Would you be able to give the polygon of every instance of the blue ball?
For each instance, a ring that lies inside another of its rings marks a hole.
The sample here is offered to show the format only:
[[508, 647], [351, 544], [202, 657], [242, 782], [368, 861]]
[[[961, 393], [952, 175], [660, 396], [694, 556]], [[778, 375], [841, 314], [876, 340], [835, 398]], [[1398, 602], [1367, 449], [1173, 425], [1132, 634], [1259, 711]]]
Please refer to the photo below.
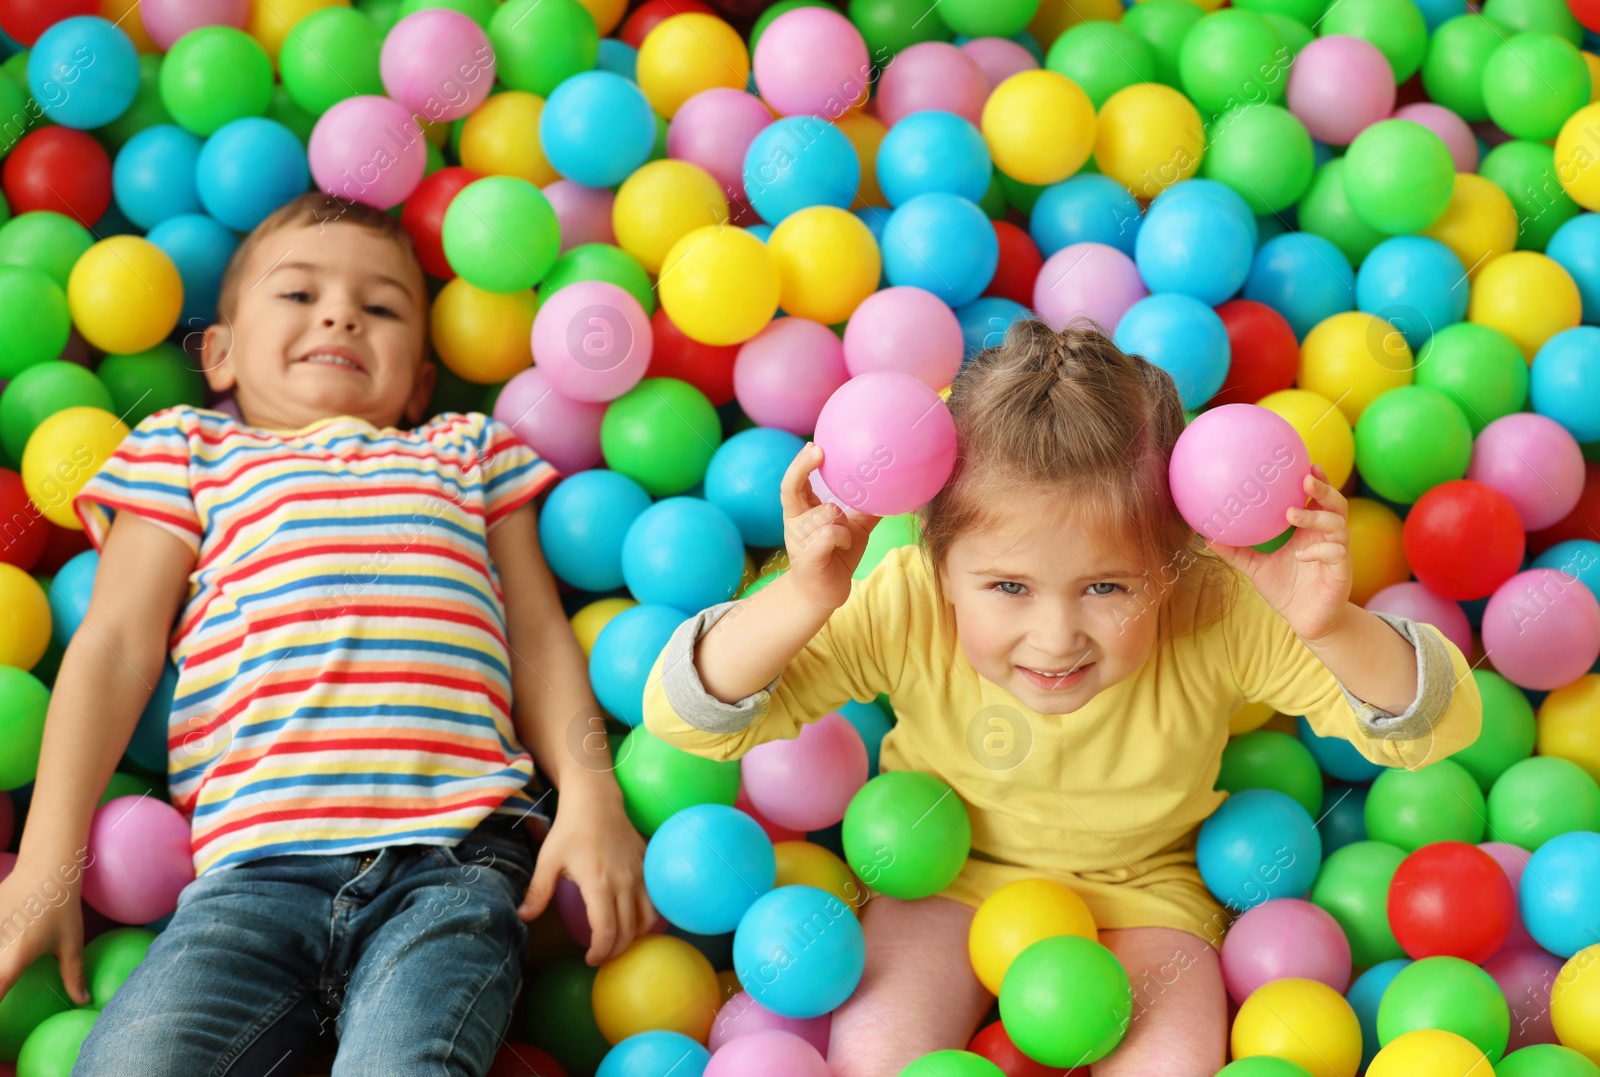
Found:
[[1277, 790], [1251, 789], [1232, 794], [1200, 827], [1196, 852], [1197, 864], [1204, 883], [1218, 901], [1234, 909], [1245, 911], [1270, 899], [1303, 896], [1310, 888], [1322, 864], [1322, 840], [1306, 808]]
[[1414, 0], [1415, 5], [1423, 17], [1428, 35], [1432, 35], [1440, 24], [1468, 12], [1466, 0]]
[[1535, 558], [1530, 567], [1559, 569], [1570, 577], [1574, 577], [1600, 600], [1600, 542], [1586, 539], [1575, 539], [1559, 543], [1546, 550]]
[[630, 726], [639, 726], [643, 719], [643, 698], [648, 674], [672, 634], [688, 618], [680, 610], [658, 605], [639, 605], [622, 611], [608, 622], [596, 639], [589, 657], [589, 676], [598, 701], [605, 710], [618, 720]]
[[167, 660], [158, 682], [137, 723], [124, 755], [141, 769], [159, 773], [167, 773], [169, 758], [168, 742], [170, 718], [173, 709], [178, 673], [172, 662]]
[[99, 559], [98, 553], [91, 549], [74, 556], [57, 571], [48, 588], [48, 603], [52, 620], [51, 630], [53, 642], [64, 649], [78, 629], [88, 609]]
[[1552, 236], [1545, 250], [1546, 255], [1567, 270], [1578, 286], [1582, 303], [1582, 321], [1591, 324], [1600, 322], [1600, 213], [1581, 213], [1561, 225]]
[[630, 81], [636, 82], [637, 49], [616, 38], [605, 37], [600, 40], [595, 69], [618, 75]]
[[1221, 388], [1230, 366], [1231, 346], [1223, 321], [1208, 304], [1182, 293], [1167, 293], [1145, 297], [1129, 308], [1116, 327], [1113, 338], [1117, 347], [1128, 354], [1138, 354], [1167, 371], [1174, 378], [1184, 409], [1199, 408]]
[[1225, 210], [1243, 222], [1250, 234], [1252, 247], [1258, 246], [1258, 235], [1256, 219], [1245, 200], [1231, 187], [1217, 180], [1195, 177], [1169, 187], [1157, 196], [1146, 211], [1146, 217], [1159, 204], [1168, 205], [1194, 198], [1209, 198], [1214, 205]]
[[547, 99], [539, 121], [539, 139], [548, 161], [562, 176], [580, 185], [599, 188], [617, 185], [648, 160], [656, 142], [656, 119], [648, 101], [635, 82], [609, 71], [593, 70], [580, 73], [561, 82]]
[[1412, 963], [1410, 959], [1398, 958], [1385, 961], [1371, 967], [1361, 974], [1347, 991], [1346, 998], [1357, 1017], [1361, 1029], [1363, 1050], [1361, 1069], [1367, 1068], [1381, 1047], [1377, 1029], [1377, 1014], [1383, 994], [1401, 970]]
[[117, 205], [130, 222], [147, 231], [166, 219], [180, 215], [201, 213], [201, 204], [196, 184], [196, 168], [202, 145], [201, 140], [176, 125], [162, 124], [144, 129], [133, 136], [116, 155], [113, 171], [113, 188]]
[[1332, 783], [1325, 787], [1317, 825], [1322, 841], [1324, 859], [1340, 848], [1359, 841], [1368, 840], [1364, 816], [1364, 810], [1370, 786]]
[[879, 772], [879, 761], [882, 740], [892, 727], [892, 723], [881, 707], [872, 701], [867, 703], [851, 700], [839, 708], [839, 713], [852, 724], [861, 736], [868, 754], [868, 778], [875, 777]]
[[775, 225], [799, 209], [820, 205], [848, 208], [854, 200], [860, 181], [860, 162], [847, 136], [832, 124], [813, 116], [793, 116], [779, 119], [762, 130], [751, 143], [744, 158], [743, 181], [751, 205], [764, 220]]
[[582, 591], [607, 592], [624, 586], [622, 555], [624, 538], [635, 520], [651, 506], [651, 497], [636, 481], [618, 472], [594, 468], [566, 477], [552, 490], [539, 516], [539, 540], [550, 568], [559, 579]]
[[852, 212], [869, 228], [875, 241], [880, 245], [892, 211], [882, 207], [868, 206], [856, 209]]
[[1033, 314], [1020, 304], [1008, 298], [989, 296], [979, 298], [959, 308], [955, 312], [962, 330], [964, 346], [964, 360], [969, 360], [980, 351], [1001, 345], [1009, 327], [1017, 321], [1030, 319]]
[[1600, 440], [1600, 362], [1595, 361], [1600, 352], [1600, 327], [1583, 325], [1560, 332], [1549, 338], [1536, 354], [1530, 370], [1530, 398], [1534, 411], [1561, 423], [1581, 445]]
[[1191, 296], [1213, 307], [1234, 295], [1249, 276], [1254, 248], [1254, 217], [1219, 211], [1217, 201], [1203, 196], [1166, 201], [1159, 198], [1149, 208], [1135, 242], [1135, 259], [1140, 275], [1153, 293], [1178, 293]]
[[701, 804], [682, 809], [667, 819], [648, 841], [643, 863], [644, 878], [649, 897], [663, 917], [680, 929], [702, 935], [715, 935], [734, 931], [751, 905], [776, 884], [776, 862], [772, 842], [759, 823], [743, 811], [721, 804]]
[[1334, 314], [1352, 310], [1355, 306], [1355, 279], [1349, 261], [1339, 249], [1323, 237], [1306, 232], [1289, 232], [1263, 243], [1257, 252], [1244, 287], [1244, 297], [1268, 305], [1284, 316], [1300, 341], [1321, 321]]
[[864, 938], [854, 911], [839, 897], [815, 887], [789, 884], [770, 891], [756, 900], [739, 923], [734, 940], [734, 967], [739, 981], [750, 997], [775, 1014], [795, 1019], [812, 1018], [832, 1011], [847, 999], [859, 983], [865, 962]]
[[915, 196], [894, 211], [887, 224], [881, 246], [885, 273], [893, 286], [916, 286], [932, 293], [953, 308], [973, 302], [989, 284], [999, 263], [999, 242], [991, 220], [974, 202], [948, 193], [931, 193]]
[[1551, 838], [1538, 848], [1526, 866], [1519, 890], [1519, 909], [1529, 932], [1541, 948], [1566, 959], [1600, 939], [1600, 832], [1574, 831]]
[[149, 231], [146, 238], [169, 255], [178, 271], [184, 288], [180, 325], [189, 332], [199, 331], [216, 320], [220, 282], [227, 264], [239, 242], [236, 234], [213, 218], [203, 214], [186, 214], [166, 219]]
[[207, 213], [235, 231], [249, 232], [272, 212], [307, 190], [310, 180], [305, 147], [285, 125], [260, 117], [247, 117], [226, 124], [204, 141], [196, 166], [196, 180], [200, 200]]
[[1297, 718], [1298, 737], [1311, 753], [1319, 768], [1326, 775], [1340, 782], [1363, 783], [1375, 780], [1385, 768], [1367, 759], [1348, 741], [1339, 737], [1322, 737], [1314, 731], [1305, 717], [1301, 716]]
[[119, 118], [133, 103], [140, 84], [140, 70], [137, 51], [128, 34], [107, 20], [93, 16], [73, 16], [55, 23], [42, 33], [27, 57], [27, 87], [50, 122], [77, 129], [99, 128]]
[[635, 1034], [620, 1041], [605, 1054], [594, 1077], [702, 1077], [712, 1055], [706, 1047], [681, 1033], [667, 1030], [653, 1030]]
[[1097, 242], [1113, 247], [1132, 257], [1142, 222], [1142, 210], [1133, 195], [1117, 181], [1098, 173], [1081, 173], [1066, 180], [1047, 186], [1040, 194], [1029, 217], [1029, 233], [1045, 258], [1074, 243]]
[[769, 242], [773, 231], [773, 226], [763, 223], [756, 223], [745, 227], [745, 230], [759, 239], [764, 243]]
[[626, 586], [641, 603], [669, 606], [693, 613], [736, 596], [744, 571], [744, 548], [738, 527], [722, 509], [701, 498], [678, 496], [661, 500], [641, 513], [628, 528], [622, 545], [621, 566]]
[[909, 114], [889, 128], [878, 149], [875, 170], [880, 187], [891, 206], [898, 206], [918, 195], [931, 192], [945, 192], [979, 203], [988, 188], [993, 172], [992, 161], [983, 136], [967, 119], [946, 111], [928, 110]]
[[806, 443], [788, 431], [772, 428], [757, 428], [740, 432], [727, 439], [714, 453], [705, 475], [705, 496], [707, 501], [724, 512], [735, 523], [744, 544], [754, 547], [776, 547], [784, 545], [784, 525], [780, 494], [781, 480], [787, 469]]
[[1437, 331], [1466, 317], [1469, 290], [1465, 285], [1466, 272], [1458, 256], [1440, 241], [1422, 235], [1395, 236], [1380, 243], [1365, 258], [1356, 277], [1357, 309], [1383, 317], [1401, 331], [1414, 354]]

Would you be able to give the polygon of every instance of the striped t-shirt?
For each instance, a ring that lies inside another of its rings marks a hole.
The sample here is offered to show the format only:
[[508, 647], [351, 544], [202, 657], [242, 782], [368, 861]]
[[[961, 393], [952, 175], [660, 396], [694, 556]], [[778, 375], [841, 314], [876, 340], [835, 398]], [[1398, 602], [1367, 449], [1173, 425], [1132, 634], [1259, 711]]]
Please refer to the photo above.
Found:
[[510, 712], [510, 670], [503, 601], [487, 547], [487, 531], [557, 477], [553, 468], [516, 439], [508, 427], [481, 414], [446, 413], [409, 432], [342, 415], [289, 433], [254, 429], [221, 412], [179, 406], [155, 413], [140, 423], [78, 496], [74, 506], [96, 548], [103, 544], [113, 511], [130, 511], [172, 532], [196, 553], [186, 601], [169, 643], [179, 675], [168, 728], [170, 789], [174, 806], [192, 818], [192, 849], [197, 872], [281, 854], [354, 852], [407, 843], [452, 845], [491, 813], [529, 811], [533, 762], [515, 734]]

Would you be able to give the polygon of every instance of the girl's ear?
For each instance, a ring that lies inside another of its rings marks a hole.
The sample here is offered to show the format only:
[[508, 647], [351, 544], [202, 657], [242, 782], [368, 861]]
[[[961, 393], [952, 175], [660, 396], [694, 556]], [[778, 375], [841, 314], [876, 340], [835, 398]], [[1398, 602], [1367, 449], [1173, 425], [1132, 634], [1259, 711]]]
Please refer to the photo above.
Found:
[[232, 343], [232, 326], [224, 319], [207, 327], [202, 337], [201, 354], [202, 371], [210, 388], [217, 393], [224, 393], [233, 388], [237, 379], [229, 361]]

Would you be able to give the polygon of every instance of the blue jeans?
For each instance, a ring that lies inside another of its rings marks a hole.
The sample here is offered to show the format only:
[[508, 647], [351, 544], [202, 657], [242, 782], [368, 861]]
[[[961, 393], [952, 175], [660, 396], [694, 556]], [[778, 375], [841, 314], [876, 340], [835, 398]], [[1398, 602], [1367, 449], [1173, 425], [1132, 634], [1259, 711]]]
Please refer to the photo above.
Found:
[[339, 1039], [332, 1077], [382, 1074], [386, 1077], [483, 1077], [503, 1039], [520, 983], [528, 932], [515, 913], [532, 875], [532, 840], [512, 815], [492, 816], [455, 847], [405, 845], [353, 856], [284, 855], [210, 872], [183, 890], [171, 922], [93, 1026], [73, 1071], [75, 1077], [286, 1077], [329, 1044], [329, 1030]]

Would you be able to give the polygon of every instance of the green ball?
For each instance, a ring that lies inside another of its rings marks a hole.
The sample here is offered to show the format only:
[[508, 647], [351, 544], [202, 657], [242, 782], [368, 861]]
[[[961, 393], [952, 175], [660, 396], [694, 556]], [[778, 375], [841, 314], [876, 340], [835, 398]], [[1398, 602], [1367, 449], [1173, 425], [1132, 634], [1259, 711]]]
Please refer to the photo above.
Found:
[[97, 370], [98, 377], [110, 392], [113, 406], [109, 409], [131, 427], [158, 410], [182, 404], [198, 407], [204, 405], [205, 385], [203, 377], [187, 354], [171, 343], [163, 342], [142, 353], [106, 356]]
[[1541, 31], [1556, 34], [1577, 47], [1584, 43], [1583, 28], [1564, 0], [1487, 0], [1482, 6], [1482, 16], [1500, 25], [1508, 35], [1531, 31]]
[[272, 64], [259, 42], [243, 31], [227, 26], [208, 26], [192, 31], [180, 38], [167, 53], [159, 74], [159, 89], [162, 102], [175, 123], [197, 135], [209, 136], [231, 121], [263, 114], [271, 101], [274, 83]]
[[142, 927], [122, 927], [108, 931], [92, 940], [84, 947], [83, 954], [86, 980], [91, 994], [91, 1006], [101, 1010], [144, 958], [155, 937], [154, 933]]
[[1292, 17], [1275, 13], [1266, 13], [1264, 16], [1283, 38], [1293, 54], [1296, 55], [1308, 44], [1315, 39], [1315, 33], [1306, 23]]
[[1233, 7], [1266, 15], [1277, 15], [1287, 17], [1308, 26], [1317, 24], [1322, 18], [1329, 5], [1329, 0], [1235, 0]]
[[1478, 173], [1501, 188], [1511, 200], [1519, 221], [1517, 249], [1543, 252], [1557, 229], [1582, 211], [1559, 184], [1553, 147], [1539, 142], [1512, 140], [1495, 147], [1480, 162]]
[[0, 443], [12, 459], [20, 460], [28, 438], [42, 421], [62, 409], [81, 405], [97, 407], [115, 413], [111, 394], [95, 374], [75, 363], [59, 360], [50, 360], [27, 368], [15, 376], [0, 394]]
[[1128, 9], [1122, 20], [1122, 25], [1145, 43], [1151, 52], [1156, 81], [1174, 88], [1182, 89], [1179, 63], [1184, 39], [1206, 13], [1190, 0], [1146, 0]]
[[954, 35], [940, 14], [938, 4], [931, 7], [922, 0], [850, 0], [846, 13], [865, 39], [872, 62], [881, 66], [895, 54], [911, 45], [927, 41], [947, 41]]
[[1370, 788], [1364, 811], [1364, 820], [1369, 838], [1395, 845], [1408, 853], [1432, 842], [1459, 841], [1476, 844], [1483, 840], [1488, 818], [1484, 798], [1471, 774], [1451, 759], [1443, 759], [1417, 770], [1389, 769], [1380, 774]]
[[313, 12], [296, 23], [283, 43], [278, 62], [283, 85], [296, 105], [316, 117], [341, 100], [358, 95], [384, 95], [379, 66], [383, 35], [376, 23], [364, 13], [348, 7], [328, 7]]
[[1482, 90], [1484, 72], [1492, 55], [1504, 42], [1504, 31], [1479, 14], [1464, 14], [1448, 20], [1436, 28], [1429, 42], [1422, 68], [1422, 80], [1429, 99], [1451, 109], [1470, 123], [1489, 118]]
[[1377, 1025], [1379, 1041], [1383, 1045], [1408, 1032], [1430, 1029], [1452, 1032], [1473, 1042], [1493, 1063], [1501, 1060], [1510, 1037], [1510, 1012], [1506, 1000], [1493, 978], [1485, 970], [1463, 959], [1449, 956], [1436, 956], [1419, 959], [1402, 968], [1384, 992], [1378, 1008]]
[[1600, 787], [1582, 767], [1570, 760], [1553, 756], [1534, 756], [1515, 763], [1505, 770], [1491, 788], [1487, 808], [1488, 830], [1491, 840], [1518, 845], [1533, 852], [1551, 838], [1568, 832], [1600, 830]]
[[[1038, 199], [1048, 185], [1031, 185], [1015, 179], [996, 168], [993, 174], [998, 177], [1008, 205], [1025, 215], [1031, 213]], [[1087, 165], [1081, 171], [1093, 171]]]
[[545, 276], [539, 288], [541, 302], [566, 285], [580, 281], [593, 280], [606, 281], [626, 290], [638, 300], [647, 314], [653, 314], [656, 308], [656, 298], [647, 272], [634, 256], [612, 244], [593, 243], [576, 246], [561, 254]]
[[1389, 889], [1394, 875], [1407, 855], [1405, 850], [1381, 841], [1363, 840], [1343, 846], [1324, 858], [1309, 899], [1335, 919], [1349, 940], [1353, 964], [1359, 967], [1370, 967], [1383, 961], [1406, 956], [1390, 926], [1387, 907]]
[[1001, 1017], [1010, 1040], [1028, 1057], [1049, 1067], [1085, 1066], [1106, 1057], [1118, 1046], [1132, 1018], [1132, 991], [1128, 975], [1113, 953], [1097, 942], [1070, 934], [1045, 938], [1028, 946], [1014, 959], [1002, 982], [999, 1003]]
[[1535, 747], [1537, 728], [1533, 707], [1524, 692], [1497, 673], [1486, 670], [1473, 670], [1472, 675], [1480, 692], [1483, 710], [1482, 729], [1476, 742], [1450, 757], [1469, 772], [1483, 793], [1488, 794], [1501, 775], [1513, 765], [1530, 757]]
[[[1251, 548], [1265, 554], [1273, 553], [1291, 540], [1296, 530], [1292, 525], [1273, 538], [1263, 543], [1253, 544]], [[1193, 420], [1186, 419], [1186, 425]]]
[[382, 34], [386, 35], [400, 19], [401, 15], [402, 0], [357, 0], [356, 7], [376, 24]]
[[964, 1050], [950, 1050], [934, 1051], [917, 1059], [900, 1072], [899, 1077], [1005, 1077], [1004, 1071], [987, 1058]]
[[487, 31], [499, 0], [403, 0], [399, 7], [398, 17], [402, 18], [423, 10], [434, 9], [444, 9], [456, 11], [471, 18]]
[[721, 425], [716, 411], [699, 389], [673, 378], [647, 378], [608, 405], [601, 424], [601, 447], [606, 466], [639, 482], [654, 497], [664, 497], [685, 492], [703, 479], [711, 458], [721, 441]]
[[560, 251], [560, 226], [555, 211], [543, 193], [527, 180], [510, 176], [489, 176], [468, 184], [452, 200], [444, 216], [441, 235], [444, 253], [452, 268], [468, 283], [492, 293], [515, 293], [534, 287], [553, 268]]
[[497, 9], [487, 28], [494, 48], [497, 78], [508, 87], [547, 97], [564, 79], [594, 68], [598, 54], [599, 33], [592, 14], [576, 0], [509, 0]]
[[750, 54], [753, 56], [761, 36], [776, 18], [790, 11], [806, 7], [820, 7], [836, 10], [833, 5], [821, 0], [780, 0], [765, 9], [757, 18], [751, 28], [748, 45]]
[[1201, 176], [1224, 183], [1239, 193], [1256, 217], [1274, 214], [1296, 203], [1309, 188], [1316, 168], [1312, 140], [1302, 123], [1283, 106], [1263, 104], [1237, 107], [1216, 120], [1208, 132], [1210, 143], [1201, 162]]
[[1322, 236], [1332, 242], [1356, 268], [1371, 250], [1388, 237], [1362, 220], [1353, 210], [1346, 187], [1347, 163], [1342, 156], [1329, 161], [1315, 172], [1310, 186], [1298, 205], [1297, 218], [1301, 230]]
[[1413, 0], [1339, 0], [1329, 7], [1316, 29], [1320, 35], [1349, 35], [1367, 40], [1383, 53], [1393, 70], [1396, 83], [1403, 83], [1414, 74], [1422, 63], [1429, 44], [1426, 22]]
[[1010, 37], [1024, 30], [1036, 14], [1041, 0], [941, 0], [938, 11], [945, 24], [956, 34], [971, 37]]
[[658, 113], [654, 115], [656, 130], [656, 135], [648, 161], [663, 160], [667, 158], [667, 137], [669, 125], [665, 117]]
[[672, 746], [640, 726], [631, 730], [616, 753], [615, 776], [623, 794], [625, 811], [637, 829], [649, 837], [672, 815], [683, 808], [708, 803], [732, 806], [737, 798], [739, 782], [739, 764], [737, 760], [721, 761], [703, 758]]
[[1058, 37], [1047, 54], [1045, 67], [1074, 81], [1088, 94], [1095, 108], [1099, 109], [1112, 94], [1135, 83], [1154, 81], [1156, 68], [1152, 50], [1141, 38], [1119, 23], [1100, 20], [1090, 20], [1073, 26]]
[[1529, 366], [1516, 344], [1503, 332], [1493, 327], [1470, 322], [1461, 322], [1441, 328], [1426, 341], [1416, 356], [1415, 384], [1438, 390], [1455, 402], [1467, 420], [1474, 438], [1493, 420], [1522, 410], [1529, 391]]
[[865, 579], [893, 548], [915, 545], [920, 541], [920, 524], [916, 515], [909, 513], [881, 518], [869, 536], [867, 546], [852, 578], [857, 580]]
[[16, 1071], [19, 1077], [70, 1077], [84, 1042], [101, 1011], [95, 1008], [69, 1010], [49, 1016], [31, 1033], [18, 1054]]
[[50, 693], [41, 681], [28, 671], [9, 666], [0, 666], [0, 790], [13, 790], [28, 784], [36, 775]]
[[29, 1035], [51, 1016], [70, 1010], [72, 1005], [61, 978], [57, 958], [53, 955], [43, 955], [23, 970], [12, 987], [0, 999], [0, 1059], [16, 1059]]
[[1454, 163], [1447, 145], [1439, 135], [1412, 120], [1392, 119], [1375, 123], [1359, 133], [1346, 152], [1345, 183], [1349, 201], [1356, 214], [1373, 228], [1393, 235], [1421, 231], [1435, 222], [1448, 206], [1455, 182]]
[[1585, 60], [1576, 46], [1552, 33], [1526, 32], [1509, 39], [1492, 54], [1484, 71], [1482, 92], [1491, 120], [1517, 138], [1535, 140], [1554, 139], [1568, 118], [1590, 102], [1591, 77]]
[[1228, 9], [1205, 15], [1184, 38], [1179, 58], [1181, 87], [1199, 110], [1203, 119], [1222, 115], [1237, 106], [1253, 103], [1281, 103], [1284, 99], [1291, 53], [1281, 35], [1262, 15], [1251, 11]]
[[907, 900], [929, 896], [941, 890], [956, 878], [967, 858], [971, 844], [971, 824], [965, 805], [943, 780], [921, 771], [893, 771], [869, 780], [852, 798], [843, 820], [842, 839], [847, 864], [869, 889]]
[[1322, 776], [1313, 756], [1297, 737], [1273, 730], [1256, 730], [1230, 739], [1223, 751], [1220, 770], [1215, 785], [1217, 790], [1235, 793], [1250, 789], [1271, 789], [1283, 793], [1301, 804], [1313, 819], [1319, 817], [1323, 790]]
[[1472, 430], [1459, 406], [1441, 390], [1414, 385], [1391, 389], [1375, 399], [1358, 420], [1355, 431], [1356, 466], [1363, 479], [1378, 495], [1394, 503], [1411, 504], [1439, 483], [1465, 477], [1471, 459], [1473, 444]]
[[164, 793], [154, 787], [152, 783], [136, 775], [121, 771], [113, 773], [97, 804], [103, 804], [120, 796], [129, 795], [153, 796], [157, 799], [166, 799]]
[[533, 973], [523, 994], [521, 1026], [526, 1039], [541, 1046], [573, 1074], [592, 1074], [611, 1047], [599, 1030], [593, 1011], [592, 990], [598, 968], [589, 966], [580, 957], [560, 959]]
[[738, 598], [747, 598], [764, 589], [783, 574], [783, 570], [775, 570], [759, 576], [753, 580], [739, 593]]
[[1505, 1057], [1495, 1068], [1495, 1077], [1600, 1077], [1600, 1066], [1572, 1049], [1552, 1044], [1539, 1044], [1522, 1048]]
[[1007, 210], [1007, 205], [1004, 191], [997, 174], [991, 172], [990, 180], [985, 192], [979, 202], [979, 206], [991, 220], [1004, 220]]
[[1241, 1059], [1231, 1063], [1218, 1072], [1217, 1077], [1311, 1077], [1310, 1072], [1292, 1062], [1267, 1055], [1260, 1055]]
[[[22, 265], [0, 265], [0, 342], [0, 379], [12, 379], [28, 368], [57, 358], [67, 343], [72, 324], [65, 293], [43, 270]], [[16, 218], [7, 227], [23, 218]]]
[[138, 59], [140, 71], [139, 85], [133, 102], [125, 112], [111, 123], [93, 132], [114, 154], [135, 134], [149, 127], [173, 122], [160, 98], [159, 77], [162, 64], [162, 56], [142, 53]]

